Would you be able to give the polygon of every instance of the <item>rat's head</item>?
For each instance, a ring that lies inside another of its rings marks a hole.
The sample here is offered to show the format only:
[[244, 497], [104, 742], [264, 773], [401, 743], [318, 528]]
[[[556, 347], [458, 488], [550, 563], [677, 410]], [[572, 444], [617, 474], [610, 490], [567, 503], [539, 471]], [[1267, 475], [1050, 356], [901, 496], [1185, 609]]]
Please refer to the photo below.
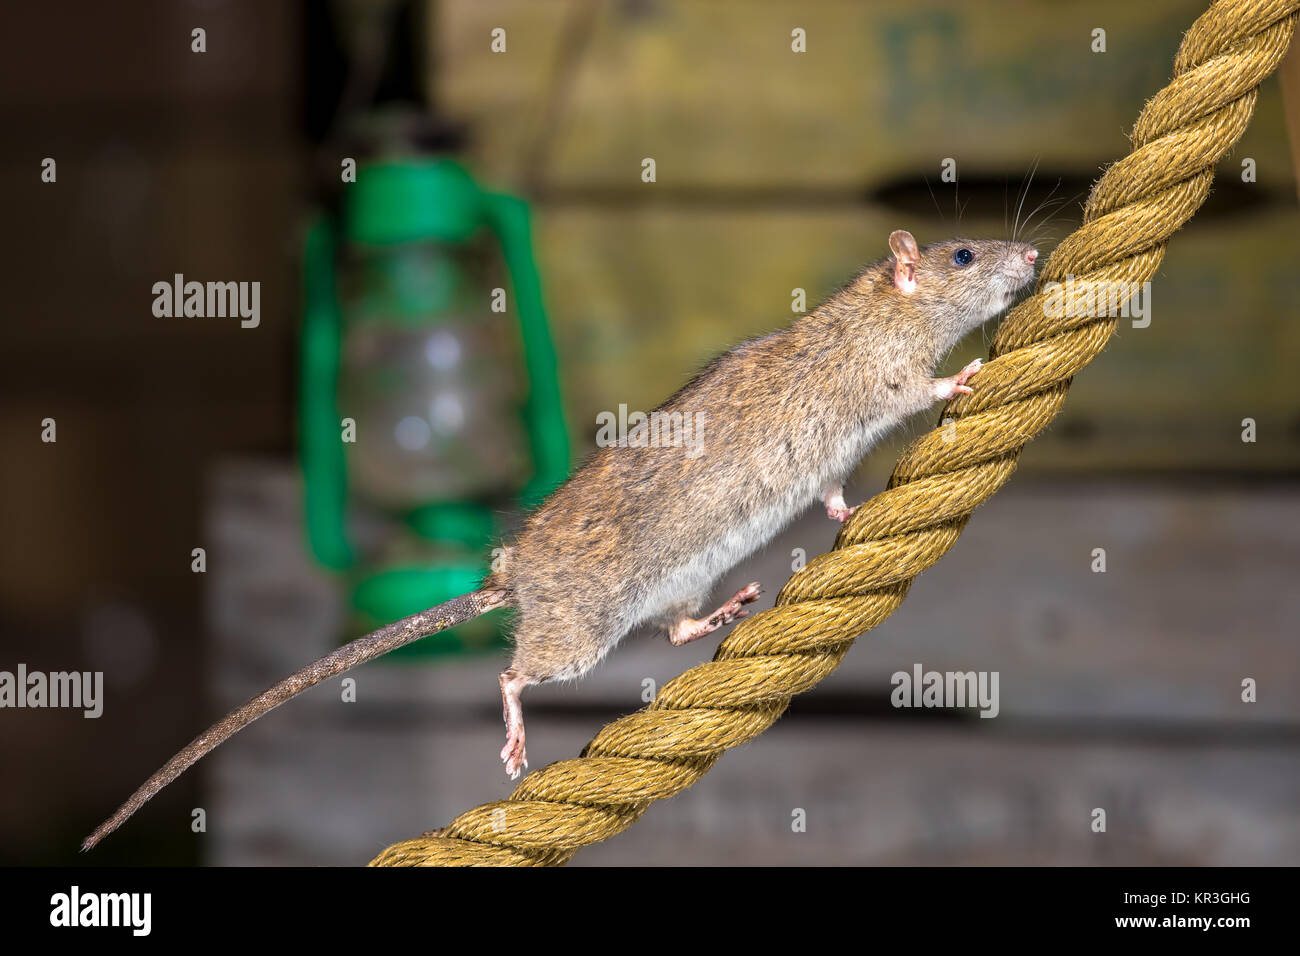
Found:
[[893, 255], [893, 282], [897, 292], [920, 306], [924, 314], [932, 318], [941, 334], [949, 341], [954, 343], [968, 332], [992, 318], [1010, 305], [1017, 293], [1033, 280], [1037, 249], [1025, 243], [985, 239], [954, 239], [919, 248], [909, 231], [897, 230], [890, 235], [889, 242]]

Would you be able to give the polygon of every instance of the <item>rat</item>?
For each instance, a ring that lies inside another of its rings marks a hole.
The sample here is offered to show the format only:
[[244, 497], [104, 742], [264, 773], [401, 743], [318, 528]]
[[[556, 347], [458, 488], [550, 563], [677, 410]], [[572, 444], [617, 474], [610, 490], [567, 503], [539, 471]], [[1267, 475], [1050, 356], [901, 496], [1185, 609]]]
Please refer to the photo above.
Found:
[[354, 640], [282, 681], [223, 718], [174, 756], [83, 843], [83, 851], [94, 846], [188, 767], [245, 726], [313, 685], [407, 644], [502, 606], [516, 608], [513, 659], [499, 677], [507, 739], [500, 756], [512, 780], [527, 767], [521, 694], [528, 685], [583, 677], [634, 628], [659, 625], [675, 646], [693, 642], [746, 615], [762, 589], [752, 582], [711, 613], [696, 617], [718, 580], [820, 498], [830, 519], [843, 522], [855, 511], [844, 499], [844, 481], [868, 450], [889, 430], [934, 403], [967, 392], [982, 363], [977, 358], [951, 377], [934, 378], [937, 365], [964, 336], [1005, 310], [1033, 277], [1037, 250], [1029, 244], [1002, 240], [953, 239], [919, 248], [911, 233], [897, 229], [888, 238], [892, 255], [867, 266], [820, 306], [784, 329], [744, 342], [716, 358], [655, 411], [662, 416], [690, 416], [697, 432], [689, 451], [678, 443], [641, 441], [600, 448], [527, 518], [479, 589]]

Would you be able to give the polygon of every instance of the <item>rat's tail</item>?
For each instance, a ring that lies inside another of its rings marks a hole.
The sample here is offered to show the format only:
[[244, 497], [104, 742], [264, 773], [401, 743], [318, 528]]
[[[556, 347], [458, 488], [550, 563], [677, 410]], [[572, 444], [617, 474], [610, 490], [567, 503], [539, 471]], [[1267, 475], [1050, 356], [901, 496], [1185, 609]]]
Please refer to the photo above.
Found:
[[107, 820], [83, 842], [82, 851], [89, 850], [120, 825], [164, 787], [174, 781], [191, 765], [243, 728], [276, 707], [322, 681], [432, 634], [469, 620], [507, 603], [507, 592], [501, 587], [488, 586], [394, 623], [355, 640], [307, 666], [236, 709], [196, 738], [151, 777]]

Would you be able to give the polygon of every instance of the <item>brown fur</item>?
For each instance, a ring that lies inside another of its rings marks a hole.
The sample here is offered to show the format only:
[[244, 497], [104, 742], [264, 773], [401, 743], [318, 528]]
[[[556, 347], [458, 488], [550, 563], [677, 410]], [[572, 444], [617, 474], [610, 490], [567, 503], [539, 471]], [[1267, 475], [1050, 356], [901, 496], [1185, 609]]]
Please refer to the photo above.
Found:
[[[534, 681], [582, 676], [639, 621], [623, 612], [652, 592], [665, 571], [688, 562], [721, 533], [783, 497], [793, 475], [818, 472], [831, 449], [850, 442], [854, 434], [875, 421], [891, 425], [933, 404], [933, 369], [958, 339], [1006, 305], [1028, 276], [1003, 282], [1007, 261], [1030, 247], [987, 240], [953, 240], [924, 248], [915, 267], [917, 291], [907, 296], [894, 286], [895, 256], [872, 264], [816, 310], [785, 329], [739, 345], [713, 361], [657, 410], [705, 413], [705, 453], [692, 459], [681, 448], [613, 447], [600, 449], [529, 518], [508, 552], [508, 566], [493, 582], [507, 588], [519, 612], [511, 672]], [[697, 612], [707, 592], [685, 593], [649, 619], [663, 623]], [[953, 264], [952, 253], [962, 246], [977, 251], [976, 261], [964, 268]]]
[[[512, 665], [500, 678], [509, 740], [501, 755], [513, 776], [526, 766], [520, 691], [531, 682], [579, 678], [640, 623], [652, 622], [669, 629], [697, 612], [719, 577], [778, 532], [810, 503], [841, 483], [882, 432], [936, 401], [934, 368], [960, 337], [1001, 311], [1033, 276], [1033, 253], [1028, 245], [992, 240], [952, 240], [917, 250], [911, 235], [898, 230], [889, 239], [896, 256], [872, 264], [812, 313], [780, 331], [744, 343], [717, 358], [656, 411], [703, 414], [703, 454], [693, 458], [683, 447], [612, 447], [599, 450], [533, 514], [506, 552], [504, 564], [475, 592], [368, 634], [287, 678], [209, 728], [145, 783], [83, 846], [90, 848], [198, 759], [246, 725], [314, 684], [441, 629], [508, 603], [518, 608]], [[732, 600], [706, 627], [687, 627], [688, 640], [743, 614], [739, 606], [757, 595], [756, 584]], [[974, 262], [958, 267], [952, 253], [964, 247], [975, 253]]]

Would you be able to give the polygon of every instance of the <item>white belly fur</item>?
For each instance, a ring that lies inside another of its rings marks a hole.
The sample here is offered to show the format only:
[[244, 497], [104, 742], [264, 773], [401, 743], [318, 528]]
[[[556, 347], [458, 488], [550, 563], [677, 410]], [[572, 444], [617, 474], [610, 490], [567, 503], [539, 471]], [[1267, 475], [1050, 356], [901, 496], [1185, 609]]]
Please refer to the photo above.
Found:
[[638, 606], [629, 609], [628, 629], [655, 619], [675, 604], [710, 591], [720, 577], [770, 540], [813, 502], [819, 500], [827, 488], [843, 479], [893, 423], [881, 422], [872, 424], [842, 443], [826, 456], [825, 464], [814, 473], [793, 477], [788, 493], [744, 522], [719, 529], [720, 533], [686, 563], [664, 571], [663, 575]]

